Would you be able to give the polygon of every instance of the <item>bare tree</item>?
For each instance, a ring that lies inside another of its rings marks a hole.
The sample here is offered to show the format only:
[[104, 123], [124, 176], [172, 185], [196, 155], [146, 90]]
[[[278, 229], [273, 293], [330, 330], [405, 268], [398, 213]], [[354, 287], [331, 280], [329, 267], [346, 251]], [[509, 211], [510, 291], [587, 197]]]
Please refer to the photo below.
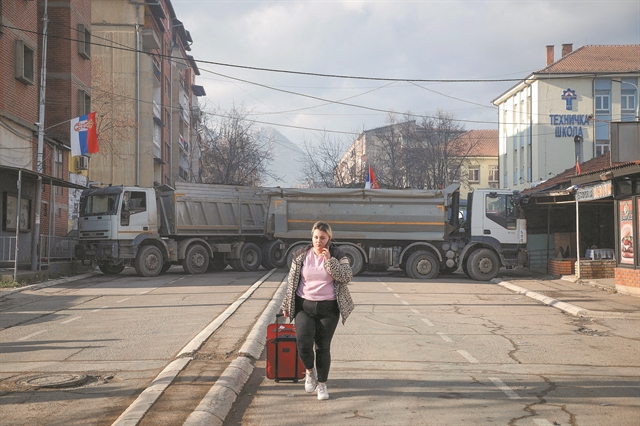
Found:
[[254, 122], [247, 118], [247, 113], [242, 106], [238, 108], [234, 106], [231, 111], [225, 113], [217, 112], [207, 114], [201, 129], [202, 147], [202, 166], [200, 171], [202, 182], [251, 186], [260, 186], [265, 179], [272, 176], [267, 167], [273, 159], [273, 141], [267, 136], [253, 128]]
[[415, 121], [398, 122], [396, 114], [390, 114], [387, 118], [387, 126], [381, 127], [368, 132], [367, 143], [367, 151], [368, 163], [373, 166], [377, 182], [381, 187], [393, 189], [402, 188], [408, 186], [407, 177], [408, 170], [407, 165], [407, 155], [406, 144], [409, 139], [414, 138], [415, 132]]
[[341, 187], [350, 186], [349, 183], [358, 181], [358, 179], [362, 174], [362, 161], [356, 161], [357, 150], [353, 145], [351, 148], [353, 155], [353, 161], [341, 161], [345, 155], [350, 155], [347, 149], [349, 146], [349, 142], [343, 138], [333, 136], [327, 133], [323, 133], [315, 143], [303, 138], [304, 156], [298, 160], [303, 164], [303, 174], [300, 179], [306, 187]]

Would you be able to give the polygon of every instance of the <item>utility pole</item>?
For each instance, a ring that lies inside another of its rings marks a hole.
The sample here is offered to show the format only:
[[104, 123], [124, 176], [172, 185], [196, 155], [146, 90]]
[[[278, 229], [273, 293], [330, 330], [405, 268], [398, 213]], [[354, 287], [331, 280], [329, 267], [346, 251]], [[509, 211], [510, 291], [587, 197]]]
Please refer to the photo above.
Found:
[[[48, 0], [44, 0], [43, 27], [42, 54], [42, 59], [40, 85], [39, 117], [38, 128], [38, 139], [36, 169], [37, 173], [43, 173], [44, 128], [45, 120], [46, 69], [47, 51], [48, 17]], [[40, 237], [40, 221], [42, 194], [42, 177], [38, 176], [36, 184], [35, 205], [35, 220], [32, 240], [31, 263], [31, 271], [37, 270], [38, 260], [38, 245]]]

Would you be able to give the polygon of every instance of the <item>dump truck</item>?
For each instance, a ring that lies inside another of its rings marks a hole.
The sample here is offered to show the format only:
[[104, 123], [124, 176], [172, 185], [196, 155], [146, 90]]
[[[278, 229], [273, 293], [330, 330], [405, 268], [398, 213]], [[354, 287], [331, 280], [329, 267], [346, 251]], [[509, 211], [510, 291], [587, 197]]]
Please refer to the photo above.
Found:
[[223, 269], [230, 265], [236, 270], [252, 271], [261, 267], [270, 268], [283, 266], [285, 261], [285, 245], [277, 239], [269, 238], [265, 232], [265, 224], [271, 191], [267, 188], [254, 188], [226, 185], [176, 183], [175, 188], [164, 185], [152, 188], [113, 186], [85, 189], [81, 197], [78, 224], [78, 243], [75, 247], [75, 257], [86, 263], [94, 262], [105, 274], [118, 274], [127, 266], [132, 266], [140, 276], [151, 277], [166, 272], [173, 264], [181, 264], [187, 274], [196, 274]]
[[271, 197], [267, 227], [271, 237], [283, 241], [288, 248], [286, 256], [289, 263], [295, 251], [309, 243], [311, 226], [318, 220], [327, 221], [331, 226], [337, 243], [348, 257], [355, 276], [366, 269], [381, 270], [396, 266], [415, 279], [433, 279], [440, 273], [450, 273], [459, 269], [472, 278], [478, 280], [489, 280], [496, 277], [500, 268], [526, 267], [528, 263], [526, 222], [519, 207], [527, 201], [517, 192], [495, 189], [476, 189], [467, 199], [466, 223], [461, 223], [459, 214], [460, 208], [459, 183], [441, 190], [337, 189], [283, 189]]

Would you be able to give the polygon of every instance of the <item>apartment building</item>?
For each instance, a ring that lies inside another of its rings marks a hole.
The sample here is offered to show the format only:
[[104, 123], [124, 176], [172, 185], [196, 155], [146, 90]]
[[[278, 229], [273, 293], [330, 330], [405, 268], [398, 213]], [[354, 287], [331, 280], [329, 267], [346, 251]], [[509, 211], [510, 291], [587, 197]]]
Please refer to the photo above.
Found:
[[451, 163], [458, 167], [452, 168], [453, 175], [451, 181], [459, 181], [461, 198], [465, 199], [469, 193], [478, 188], [499, 188], [498, 151], [498, 130], [470, 130], [455, 138], [450, 144], [452, 148], [450, 156], [457, 160]]

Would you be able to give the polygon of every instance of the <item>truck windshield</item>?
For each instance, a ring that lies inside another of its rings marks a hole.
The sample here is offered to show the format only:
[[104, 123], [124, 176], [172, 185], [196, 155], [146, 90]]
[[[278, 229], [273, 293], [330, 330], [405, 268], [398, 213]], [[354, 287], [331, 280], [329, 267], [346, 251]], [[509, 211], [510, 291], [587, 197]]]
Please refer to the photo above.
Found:
[[516, 218], [514, 209], [511, 203], [511, 195], [504, 195], [506, 194], [496, 195], [488, 194], [486, 197], [486, 210], [485, 214], [487, 218], [505, 228], [511, 230], [516, 229]]
[[92, 195], [81, 198], [80, 213], [81, 216], [113, 215], [116, 214], [120, 194], [101, 194], [97, 195]]

